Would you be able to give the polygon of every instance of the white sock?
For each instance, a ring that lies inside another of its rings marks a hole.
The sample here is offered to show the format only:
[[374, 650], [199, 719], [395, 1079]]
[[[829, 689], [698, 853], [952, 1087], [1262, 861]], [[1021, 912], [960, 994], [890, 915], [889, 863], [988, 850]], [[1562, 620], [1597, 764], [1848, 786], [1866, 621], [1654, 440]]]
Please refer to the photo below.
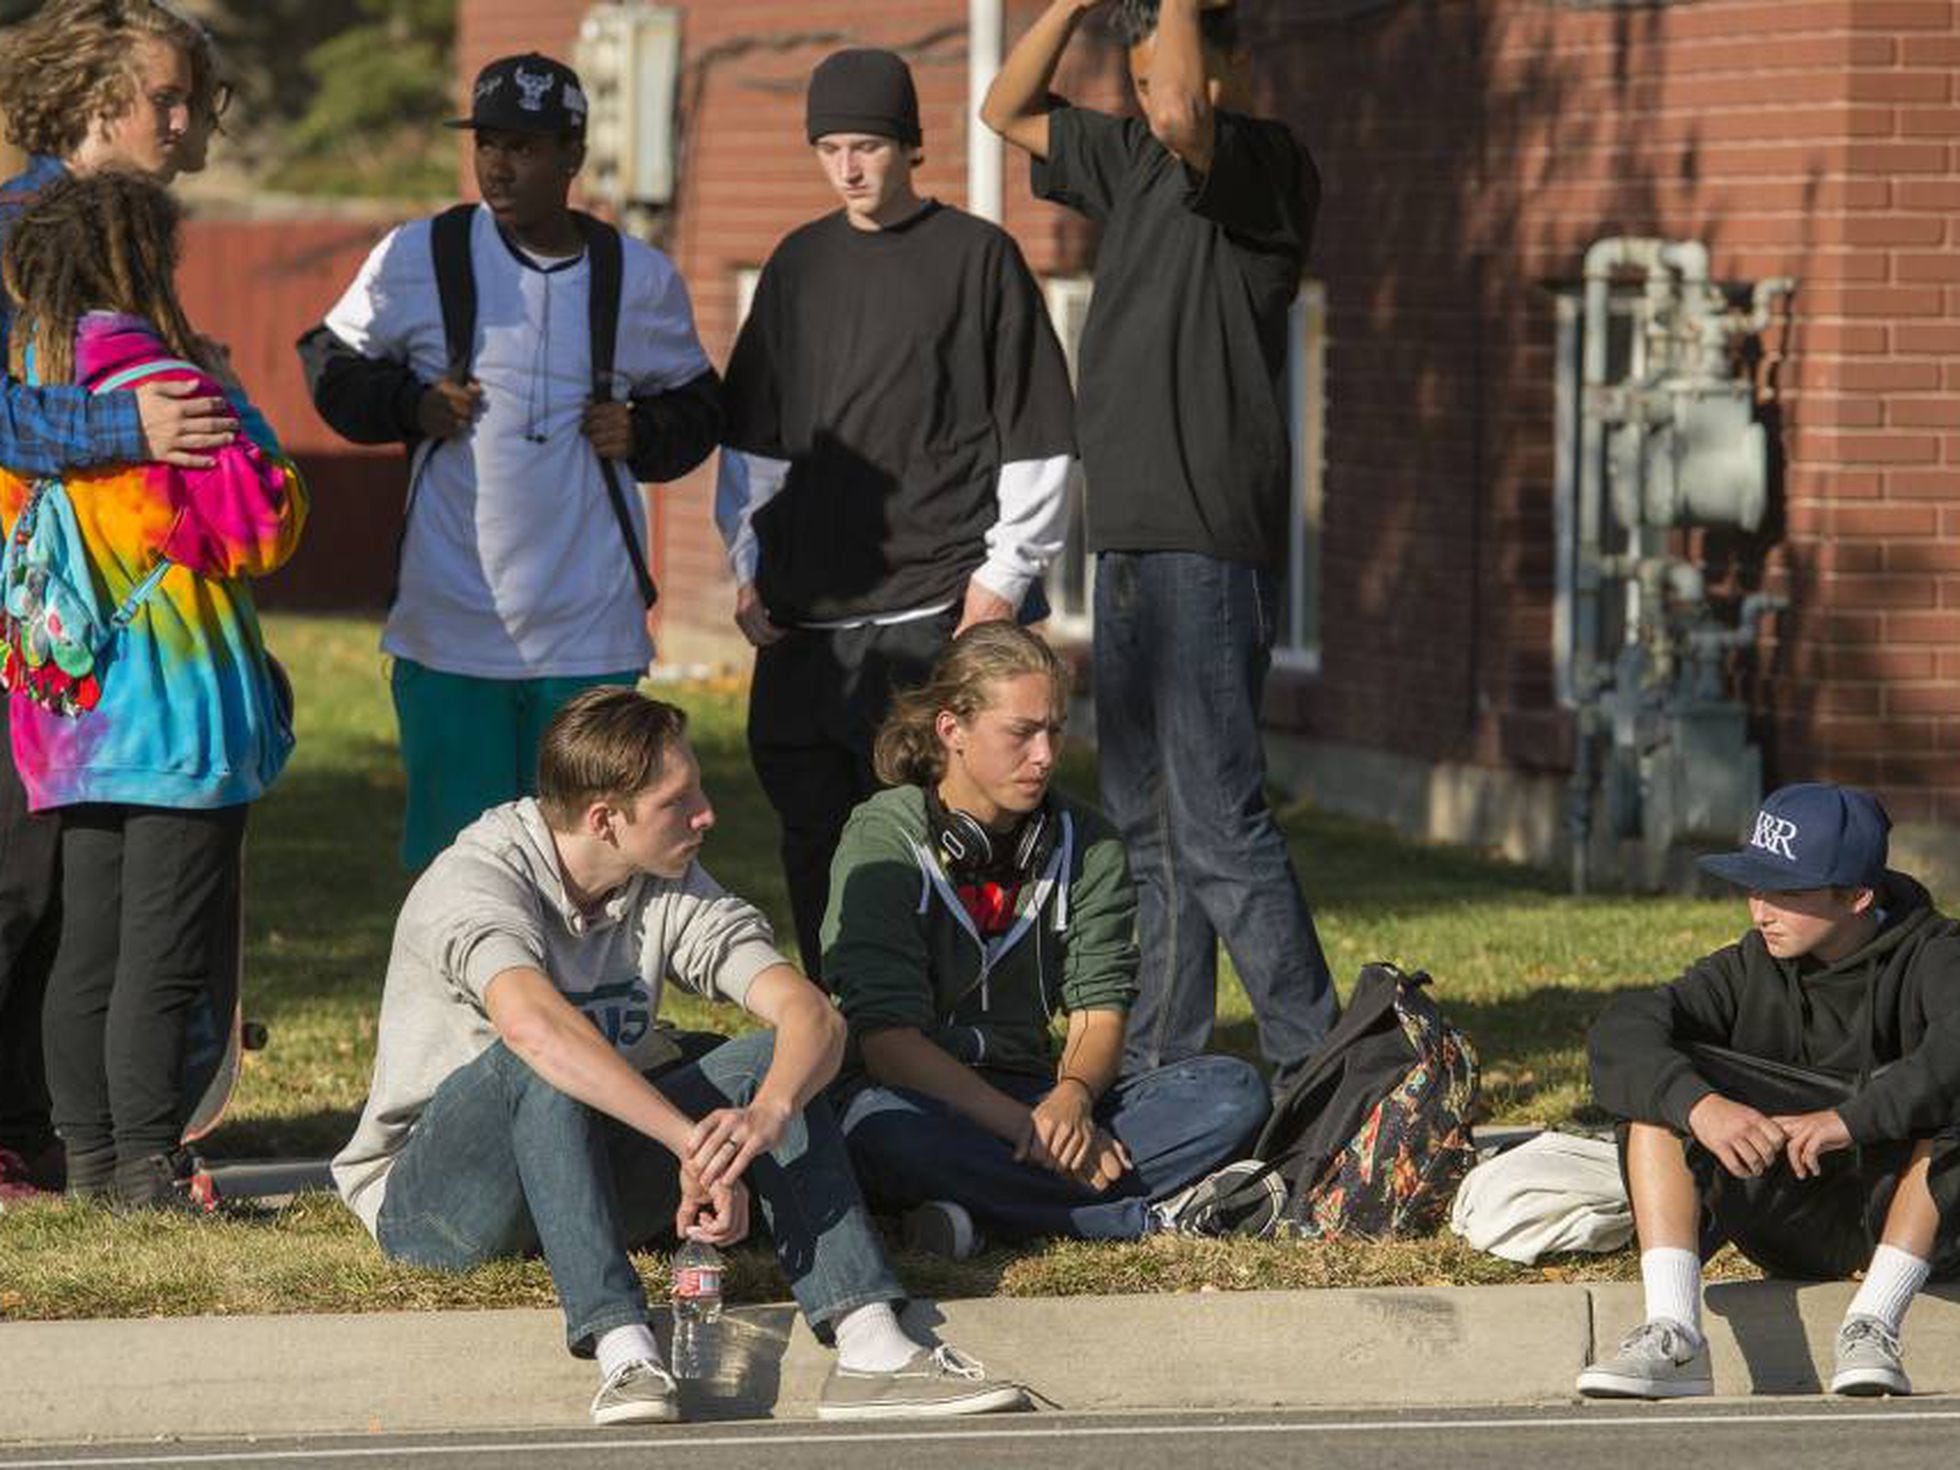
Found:
[[888, 1373], [900, 1369], [919, 1352], [921, 1345], [905, 1334], [890, 1302], [874, 1302], [854, 1309], [836, 1321], [833, 1328], [840, 1366], [857, 1372]]
[[1680, 1248], [1655, 1248], [1641, 1252], [1640, 1265], [1645, 1295], [1646, 1319], [1665, 1318], [1688, 1326], [1699, 1339], [1701, 1333], [1701, 1264], [1696, 1251]]
[[611, 1329], [600, 1335], [595, 1344], [595, 1353], [602, 1378], [608, 1378], [624, 1364], [637, 1359], [658, 1363], [662, 1362], [656, 1341], [649, 1327], [642, 1323], [625, 1325]]
[[1882, 1243], [1876, 1249], [1859, 1289], [1846, 1315], [1865, 1315], [1878, 1319], [1894, 1337], [1900, 1333], [1904, 1316], [1913, 1299], [1930, 1277], [1930, 1263], [1903, 1250]]

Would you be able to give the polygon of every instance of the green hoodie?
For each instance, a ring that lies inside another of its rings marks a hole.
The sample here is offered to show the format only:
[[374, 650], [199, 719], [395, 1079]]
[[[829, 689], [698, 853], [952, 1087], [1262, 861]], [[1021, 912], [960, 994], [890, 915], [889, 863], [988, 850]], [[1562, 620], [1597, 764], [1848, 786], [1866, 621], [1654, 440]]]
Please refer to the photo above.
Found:
[[1012, 929], [984, 944], [929, 839], [924, 791], [914, 785], [884, 790], [855, 809], [845, 829], [832, 868], [830, 903], [823, 927], [823, 974], [840, 1001], [853, 1038], [848, 1068], [858, 1069], [858, 1046], [865, 1034], [895, 1027], [915, 1027], [955, 1057], [970, 1064], [1046, 1076], [1055, 1070], [1051, 1020], [1058, 1011], [1128, 1010], [1136, 994], [1135, 900], [1125, 850], [1107, 819], [1058, 795], [1049, 797], [1059, 835], [1039, 876], [1022, 886]]

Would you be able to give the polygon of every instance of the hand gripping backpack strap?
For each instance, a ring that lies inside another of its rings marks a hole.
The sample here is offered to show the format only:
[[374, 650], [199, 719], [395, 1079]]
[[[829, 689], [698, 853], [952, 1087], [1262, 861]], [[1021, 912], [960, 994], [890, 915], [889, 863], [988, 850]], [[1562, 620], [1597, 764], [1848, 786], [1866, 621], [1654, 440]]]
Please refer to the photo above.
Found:
[[[443, 327], [447, 379], [463, 384], [472, 376], [477, 312], [477, 296], [472, 257], [472, 235], [477, 205], [465, 202], [443, 211], [431, 219], [431, 255]], [[428, 459], [440, 448], [441, 440], [411, 445], [411, 477], [398, 534], [394, 570], [388, 604], [391, 609], [399, 597], [402, 567], [409, 527]]]
[[[590, 351], [594, 402], [612, 402], [612, 379], [623, 285], [623, 246], [617, 229], [587, 214], [576, 213], [575, 218], [586, 245], [590, 271], [589, 299]], [[634, 527], [617, 462], [601, 456], [600, 463], [608, 494], [608, 498], [645, 607], [652, 608], [658, 600], [658, 591]]]

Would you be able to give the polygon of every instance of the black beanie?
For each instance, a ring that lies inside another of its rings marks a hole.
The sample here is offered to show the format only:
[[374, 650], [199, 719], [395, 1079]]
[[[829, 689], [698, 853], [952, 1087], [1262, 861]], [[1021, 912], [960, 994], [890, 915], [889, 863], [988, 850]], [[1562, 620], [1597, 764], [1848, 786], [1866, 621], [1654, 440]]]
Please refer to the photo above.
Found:
[[857, 133], [894, 138], [902, 144], [916, 148], [922, 141], [918, 99], [911, 71], [903, 59], [887, 50], [857, 49], [837, 52], [824, 60], [813, 73], [808, 93], [807, 130], [811, 144], [832, 133]]

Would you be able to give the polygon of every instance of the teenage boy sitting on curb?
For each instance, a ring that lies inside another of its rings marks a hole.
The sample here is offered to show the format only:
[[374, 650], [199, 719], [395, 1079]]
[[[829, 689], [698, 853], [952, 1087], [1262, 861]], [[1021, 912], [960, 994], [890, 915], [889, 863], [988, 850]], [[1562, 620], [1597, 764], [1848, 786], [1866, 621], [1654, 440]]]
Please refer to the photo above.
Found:
[[[868, 1195], [902, 1212], [909, 1243], [957, 1258], [976, 1248], [975, 1220], [999, 1238], [1135, 1239], [1158, 1232], [1263, 1235], [1275, 1225], [1285, 1196], [1276, 1175], [1239, 1206], [1229, 1186], [1261, 1167], [1247, 1162], [1201, 1178], [1249, 1149], [1270, 1109], [1258, 1071], [1237, 1057], [1201, 1056], [1119, 1080], [1129, 1007], [1136, 994], [1135, 898], [1121, 841], [1104, 818], [1051, 790], [1065, 722], [1067, 678], [1059, 658], [1039, 637], [1009, 622], [986, 622], [964, 632], [942, 654], [922, 688], [900, 694], [876, 741], [877, 771], [892, 787], [861, 805], [849, 820], [833, 869], [824, 966], [858, 1046], [843, 1127]], [[1066, 1015], [1066, 1035], [1058, 1050], [1050, 1030], [1056, 1015]]]
[[[836, 1340], [838, 1359], [819, 1397], [820, 1418], [934, 1417], [1024, 1406], [1024, 1395], [948, 1347], [926, 1348], [903, 1333], [892, 1306], [904, 1297], [866, 1215], [836, 1123], [818, 1094], [838, 1070], [844, 1025], [824, 995], [778, 955], [762, 914], [720, 888], [695, 860], [714, 819], [679, 709], [614, 686], [576, 695], [549, 724], [542, 741], [537, 796], [491, 809], [436, 860], [411, 892], [398, 923], [383, 999], [373, 1087], [356, 1135], [333, 1163], [337, 1188], [392, 1259], [452, 1270], [541, 1250], [561, 1296], [573, 1354], [598, 1357], [603, 1380], [590, 1412], [601, 1425], [676, 1419], [676, 1391], [647, 1326], [647, 1300], [627, 1249], [668, 1231], [725, 1246], [745, 1236], [752, 1184], [793, 1292], [815, 1330]], [[667, 977], [694, 992], [740, 1004], [772, 1027], [688, 1057], [657, 1015]]]
[[[1960, 925], [1936, 912], [1919, 882], [1886, 868], [1888, 817], [1871, 795], [1831, 784], [1784, 787], [1765, 800], [1747, 848], [1703, 860], [1704, 868], [1748, 890], [1752, 930], [1665, 987], [1617, 997], [1602, 1013], [1588, 1038], [1593, 1082], [1599, 1104], [1624, 1119], [1621, 1153], [1640, 1241], [1647, 1319], [1624, 1340], [1616, 1357], [1579, 1375], [1578, 1392], [1593, 1397], [1681, 1397], [1712, 1393], [1709, 1352], [1700, 1325], [1700, 1262], [1727, 1239], [1772, 1275], [1841, 1280], [1863, 1267], [1865, 1277], [1838, 1334], [1832, 1392], [1853, 1395], [1911, 1392], [1897, 1342], [1905, 1310], [1927, 1279], [1960, 1273], [1960, 1169], [1955, 1169], [1960, 1105]], [[1751, 1106], [1767, 1082], [1750, 1078], [1751, 1063], [1783, 1064], [1846, 1077], [1845, 1101], [1805, 1112]], [[1728, 1059], [1688, 1054], [1698, 1043], [1742, 1054]], [[1727, 1096], [1702, 1075], [1719, 1066], [1727, 1080]]]

